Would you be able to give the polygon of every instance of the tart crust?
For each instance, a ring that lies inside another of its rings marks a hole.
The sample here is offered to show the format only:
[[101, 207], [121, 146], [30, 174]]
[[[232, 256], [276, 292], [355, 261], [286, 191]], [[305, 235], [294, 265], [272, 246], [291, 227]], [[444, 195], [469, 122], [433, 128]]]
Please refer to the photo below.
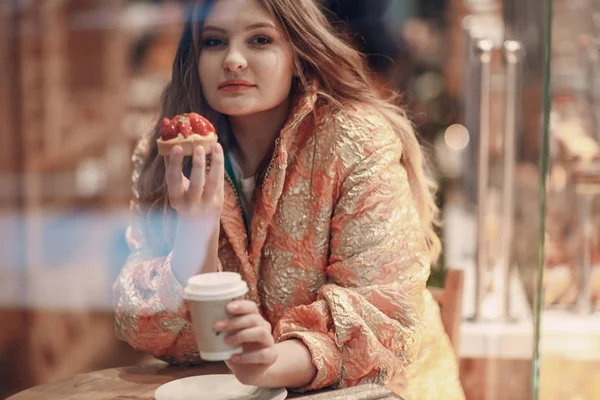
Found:
[[161, 138], [157, 139], [158, 153], [162, 156], [170, 156], [172, 148], [178, 145], [182, 147], [184, 156], [189, 156], [193, 155], [194, 149], [199, 145], [204, 147], [206, 154], [210, 154], [213, 146], [218, 140], [217, 135], [201, 136], [196, 134], [186, 138], [179, 138], [179, 137], [167, 140], [166, 141]]

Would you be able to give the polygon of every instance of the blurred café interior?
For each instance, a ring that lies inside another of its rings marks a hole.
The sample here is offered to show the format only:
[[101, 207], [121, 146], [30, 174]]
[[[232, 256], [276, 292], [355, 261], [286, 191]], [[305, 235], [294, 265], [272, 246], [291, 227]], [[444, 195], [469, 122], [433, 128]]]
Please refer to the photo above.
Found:
[[[438, 184], [438, 202], [442, 210], [443, 256], [428, 281], [442, 304], [442, 317], [460, 362], [461, 381], [468, 400], [533, 399], [589, 400], [600, 399], [600, 195], [600, 0], [554, 0], [552, 14], [547, 20], [545, 0], [330, 0], [321, 2], [346, 23], [384, 87], [398, 90], [432, 163], [431, 172]], [[0, 399], [32, 386], [90, 371], [148, 362], [150, 358], [114, 338], [111, 287], [129, 253], [124, 237], [130, 214], [132, 151], [138, 139], [155, 124], [162, 90], [168, 81], [183, 20], [184, 0], [16, 0], [0, 2], [0, 253]], [[545, 68], [545, 51], [551, 55], [549, 69]]]

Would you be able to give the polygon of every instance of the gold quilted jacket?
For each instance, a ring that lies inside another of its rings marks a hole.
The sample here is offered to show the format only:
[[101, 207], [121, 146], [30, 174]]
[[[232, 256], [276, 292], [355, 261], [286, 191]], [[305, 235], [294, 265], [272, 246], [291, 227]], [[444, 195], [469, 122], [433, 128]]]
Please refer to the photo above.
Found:
[[[277, 342], [297, 337], [309, 348], [317, 373], [312, 383], [299, 390], [310, 390], [330, 386], [341, 387], [370, 382], [388, 385], [408, 400], [463, 399], [456, 360], [442, 326], [438, 306], [425, 286], [430, 272], [430, 263], [424, 244], [423, 234], [403, 164], [401, 143], [381, 115], [358, 105], [341, 111], [329, 106], [315, 107], [316, 95], [306, 95], [298, 100], [289, 120], [281, 132], [272, 161], [256, 201], [248, 236], [235, 190], [226, 182], [219, 243], [219, 269], [240, 272], [250, 287], [248, 298], [259, 304], [262, 314], [274, 327], [273, 334]], [[134, 219], [127, 236], [132, 253], [114, 286], [116, 301], [116, 335], [136, 348], [173, 363], [201, 363], [182, 295], [183, 288], [171, 272], [170, 257], [150, 258], [143, 237]], [[147, 137], [141, 140], [134, 154], [134, 183], [133, 210], [137, 209], [137, 180], [149, 142]]]

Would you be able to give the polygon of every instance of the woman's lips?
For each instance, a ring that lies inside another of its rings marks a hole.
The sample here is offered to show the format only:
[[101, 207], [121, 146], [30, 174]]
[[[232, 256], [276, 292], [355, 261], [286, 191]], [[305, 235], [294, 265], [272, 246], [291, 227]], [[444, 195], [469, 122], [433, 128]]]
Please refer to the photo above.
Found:
[[246, 81], [236, 80], [232, 80], [221, 83], [219, 86], [219, 90], [230, 92], [239, 92], [248, 91], [256, 86]]
[[220, 88], [220, 90], [228, 92], [241, 92], [249, 90], [253, 88], [252, 86], [242, 85], [228, 85]]

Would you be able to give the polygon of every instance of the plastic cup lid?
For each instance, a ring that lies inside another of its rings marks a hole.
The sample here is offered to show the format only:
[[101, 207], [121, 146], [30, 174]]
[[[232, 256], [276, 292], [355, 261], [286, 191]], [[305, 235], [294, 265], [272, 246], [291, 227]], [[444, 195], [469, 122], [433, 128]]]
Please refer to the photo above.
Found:
[[195, 275], [188, 279], [186, 287], [184, 291], [184, 297], [188, 299], [207, 300], [224, 299], [231, 298], [243, 295], [248, 291], [248, 287], [245, 281], [243, 281], [240, 274], [233, 272], [218, 272]]

